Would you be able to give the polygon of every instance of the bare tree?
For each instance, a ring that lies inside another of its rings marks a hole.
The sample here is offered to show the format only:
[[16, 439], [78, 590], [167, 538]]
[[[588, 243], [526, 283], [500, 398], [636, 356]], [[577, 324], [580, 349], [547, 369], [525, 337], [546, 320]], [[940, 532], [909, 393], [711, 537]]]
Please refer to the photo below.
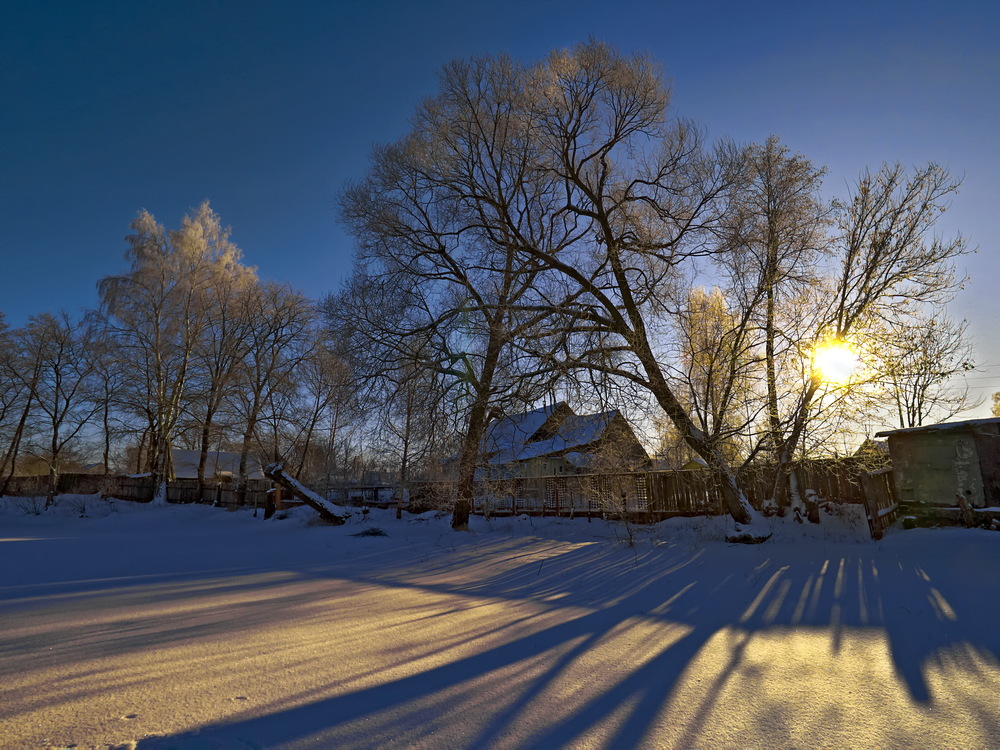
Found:
[[63, 454], [99, 410], [101, 404], [93, 398], [93, 384], [96, 364], [91, 351], [91, 331], [85, 323], [72, 322], [66, 313], [61, 313], [58, 317], [48, 313], [33, 317], [25, 328], [22, 343], [24, 355], [37, 364], [31, 369], [39, 374], [34, 379], [33, 400], [37, 405], [38, 417], [34, 423], [35, 440], [32, 446], [34, 455], [44, 460], [48, 467], [49, 481], [45, 507], [50, 505], [56, 492]]
[[341, 197], [342, 217], [359, 242], [359, 274], [368, 280], [355, 286], [350, 309], [370, 307], [374, 299], [383, 310], [390, 289], [393, 303], [405, 314], [393, 315], [391, 329], [384, 317], [367, 316], [377, 339], [405, 356], [412, 336], [422, 337], [419, 365], [448, 376], [466, 406], [464, 437], [458, 463], [458, 493], [451, 525], [465, 530], [472, 505], [474, 476], [491, 410], [502, 409], [504, 400], [530, 401], [535, 380], [550, 377], [514, 344], [530, 336], [547, 314], [530, 310], [524, 299], [531, 292], [542, 263], [521, 251], [525, 242], [552, 252], [573, 233], [573, 224], [559, 219], [553, 206], [555, 177], [538, 171], [529, 113], [522, 103], [527, 72], [508, 58], [451, 63], [441, 73], [439, 93], [419, 108], [411, 134], [396, 144], [374, 150], [368, 180], [348, 189]]
[[726, 281], [728, 303], [736, 313], [739, 324], [734, 330], [746, 347], [760, 345], [762, 357], [766, 423], [760, 440], [750, 451], [749, 458], [765, 447], [780, 468], [775, 477], [775, 492], [780, 506], [787, 504], [789, 480], [779, 455], [795, 396], [800, 392], [801, 364], [805, 360], [801, 342], [811, 336], [819, 308], [812, 292], [818, 287], [822, 272], [818, 262], [829, 249], [830, 210], [818, 196], [825, 170], [814, 167], [805, 156], [790, 153], [773, 135], [764, 144], [751, 146], [744, 151], [745, 174], [727, 233], [728, 251], [717, 256], [718, 267]]
[[975, 369], [971, 342], [968, 337], [966, 321], [953, 321], [941, 310], [873, 333], [881, 357], [874, 367], [883, 393], [887, 390], [894, 403], [896, 417], [900, 428], [920, 426], [932, 416], [939, 420], [945, 420], [978, 404], [970, 396], [968, 385], [954, 383], [955, 379]]
[[[655, 65], [642, 56], [623, 57], [605, 45], [594, 42], [554, 53], [540, 65], [524, 68], [503, 57], [450, 64], [442, 74], [439, 94], [418, 112], [413, 133], [400, 147], [376, 151], [376, 165], [366, 187], [348, 192], [348, 219], [364, 247], [395, 253], [394, 266], [433, 281], [449, 280], [456, 303], [426, 317], [425, 330], [453, 323], [457, 313], [479, 315], [481, 352], [476, 368], [455, 369], [455, 375], [474, 386], [461, 461], [460, 491], [453, 525], [464, 526], [476, 460], [492, 394], [500, 392], [492, 380], [508, 341], [539, 358], [537, 370], [560, 374], [583, 366], [639, 385], [651, 393], [694, 449], [713, 466], [734, 519], [749, 523], [755, 516], [718, 444], [697, 427], [667, 381], [657, 343], [662, 316], [669, 314], [662, 292], [679, 278], [679, 266], [717, 250], [719, 232], [739, 176], [739, 152], [725, 145], [708, 151], [694, 127], [665, 117], [669, 94]], [[456, 363], [470, 361], [452, 348]]]
[[605, 45], [592, 42], [554, 53], [533, 72], [538, 96], [533, 100], [546, 153], [542, 168], [556, 177], [565, 190], [565, 212], [587, 228], [566, 252], [548, 253], [539, 248], [528, 248], [568, 283], [571, 292], [557, 306], [573, 316], [570, 339], [577, 339], [577, 348], [566, 347], [574, 364], [599, 368], [647, 388], [693, 450], [710, 464], [730, 513], [739, 523], [751, 523], [756, 516], [718, 442], [697, 426], [670, 383], [662, 363], [670, 355], [660, 349], [663, 317], [671, 315], [663, 293], [682, 277], [682, 269], [696, 259], [719, 251], [719, 236], [741, 177], [739, 152], [724, 144], [707, 150], [699, 132], [688, 123], [667, 118], [668, 91], [656, 66], [644, 56], [625, 57]]
[[299, 456], [297, 474], [301, 477], [307, 475], [318, 478], [326, 474], [326, 458], [321, 447], [326, 442], [320, 439], [324, 431], [336, 433], [344, 418], [350, 418], [357, 410], [357, 394], [360, 386], [349, 359], [338, 352], [327, 342], [323, 342], [320, 331], [315, 331], [313, 338], [321, 342], [302, 363], [299, 369], [299, 430], [294, 442]]
[[180, 230], [168, 232], [146, 211], [141, 211], [132, 224], [133, 234], [128, 237], [129, 248], [125, 256], [131, 265], [126, 274], [104, 277], [98, 285], [104, 315], [121, 353], [133, 366], [130, 393], [126, 396], [134, 413], [141, 416], [146, 424], [147, 467], [162, 484], [173, 475], [171, 447], [189, 396], [189, 381], [195, 351], [208, 323], [210, 312], [204, 303], [204, 291], [215, 256], [215, 241], [220, 238], [218, 219], [206, 202], [192, 215], [185, 217]]
[[699, 287], [690, 290], [687, 304], [677, 317], [680, 352], [678, 366], [673, 368], [672, 381], [676, 382], [679, 395], [701, 430], [719, 445], [727, 460], [734, 466], [751, 457], [754, 443], [752, 429], [761, 411], [761, 395], [758, 376], [760, 358], [756, 350], [756, 327], [751, 324], [752, 306], [732, 311], [719, 287], [707, 292]]
[[192, 367], [189, 389], [192, 395], [189, 409], [199, 432], [197, 477], [204, 490], [206, 463], [214, 434], [215, 422], [233, 387], [238, 386], [237, 379], [250, 347], [253, 301], [259, 291], [255, 272], [241, 264], [241, 251], [229, 240], [229, 230], [222, 228], [214, 214], [206, 223], [204, 239], [212, 248], [213, 261], [207, 270], [206, 280], [201, 291], [201, 303], [208, 312], [207, 323], [197, 340], [192, 355]]
[[[840, 233], [836, 245], [838, 269], [831, 280], [828, 295], [829, 303], [813, 335], [813, 341], [847, 342], [856, 337], [862, 345], [866, 336], [881, 326], [896, 330], [928, 305], [945, 305], [962, 283], [955, 275], [954, 261], [971, 250], [962, 236], [949, 240], [927, 236], [961, 183], [935, 163], [915, 169], [911, 175], [900, 164], [884, 165], [877, 173], [864, 171], [850, 200], [839, 208]], [[789, 426], [779, 453], [779, 470], [788, 475], [787, 466], [814, 416], [817, 400], [826, 391], [844, 388], [825, 381], [820, 372], [811, 371], [806, 379], [788, 422]], [[792, 486], [793, 503], [800, 502]]]
[[116, 460], [122, 457], [120, 450], [124, 441], [137, 435], [136, 425], [125, 395], [132, 376], [130, 364], [121, 357], [112, 330], [108, 330], [106, 319], [96, 311], [89, 311], [86, 316], [89, 328], [92, 332], [89, 350], [94, 364], [95, 375], [91, 393], [98, 410], [93, 419], [99, 426], [101, 449], [101, 460], [105, 475], [112, 472], [113, 454]]
[[238, 495], [241, 503], [245, 501], [249, 454], [255, 444], [259, 442], [258, 426], [272, 393], [292, 389], [296, 369], [308, 355], [309, 348], [302, 346], [310, 329], [314, 314], [312, 306], [303, 296], [286, 285], [267, 281], [249, 301], [249, 331], [243, 359], [239, 364], [239, 388], [231, 389], [232, 408], [241, 428], [239, 479]]
[[[13, 442], [17, 414], [26, 391], [17, 362], [17, 348], [13, 334], [6, 322], [4, 314], [0, 311], [0, 444], [11, 446]], [[5, 474], [9, 451], [5, 451], [2, 457], [3, 463], [0, 463], [0, 477]]]
[[5, 494], [10, 481], [16, 472], [22, 442], [35, 401], [37, 386], [42, 370], [42, 361], [40, 357], [26, 356], [22, 341], [26, 334], [23, 330], [11, 332], [4, 328], [3, 332], [3, 358], [0, 362], [3, 384], [4, 412], [10, 421], [6, 426], [9, 442], [0, 465], [0, 471], [4, 472], [3, 481], [0, 485], [0, 497]]

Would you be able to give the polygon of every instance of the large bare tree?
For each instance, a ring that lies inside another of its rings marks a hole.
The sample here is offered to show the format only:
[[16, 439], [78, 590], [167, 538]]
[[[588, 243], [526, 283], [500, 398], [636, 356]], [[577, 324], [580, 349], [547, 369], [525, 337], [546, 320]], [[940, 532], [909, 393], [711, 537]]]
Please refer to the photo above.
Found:
[[[529, 109], [524, 103], [528, 71], [507, 58], [454, 62], [441, 72], [439, 93], [419, 107], [411, 133], [398, 143], [375, 149], [368, 178], [345, 191], [341, 198], [342, 217], [359, 242], [359, 266], [353, 294], [339, 304], [354, 310], [396, 306], [397, 315], [366, 315], [370, 337], [399, 355], [395, 360], [404, 365], [431, 368], [451, 379], [453, 392], [465, 403], [465, 427], [458, 463], [458, 492], [452, 524], [455, 529], [467, 528], [483, 437], [491, 411], [503, 410], [505, 402], [531, 402], [539, 381], [551, 377], [551, 370], [536, 367], [517, 343], [533, 335], [548, 313], [532, 309], [526, 298], [533, 293], [543, 260], [523, 252], [525, 243], [552, 254], [574, 234], [573, 221], [558, 215], [556, 177], [538, 169], [538, 144]], [[419, 347], [412, 346], [413, 337], [422, 340]]]
[[668, 108], [670, 93], [657, 66], [642, 55], [624, 56], [604, 44], [593, 42], [555, 53], [534, 69], [534, 107], [546, 153], [539, 167], [558, 178], [564, 189], [565, 212], [587, 229], [564, 253], [545, 253], [541, 248], [530, 249], [569, 285], [569, 293], [558, 306], [571, 315], [569, 355], [572, 364], [597, 368], [637, 383], [649, 391], [691, 448], [711, 466], [730, 514], [738, 523], [751, 524], [756, 517], [718, 440], [699, 428], [671, 385], [664, 363], [675, 355], [663, 347], [665, 320], [674, 313], [665, 294], [697, 259], [720, 251], [720, 236], [743, 174], [739, 151], [723, 143], [709, 149], [699, 131], [689, 123], [670, 118]]
[[[442, 72], [439, 93], [419, 110], [410, 136], [397, 146], [377, 150], [368, 182], [347, 192], [345, 213], [366, 258], [381, 253], [380, 274], [398, 272], [436, 285], [446, 280], [449, 292], [423, 297], [448, 302], [423, 320], [424, 331], [453, 324], [458, 316], [477, 315], [480, 346], [475, 366], [460, 373], [474, 388], [461, 460], [460, 491], [453, 525], [463, 528], [491, 397], [500, 391], [492, 380], [505, 351], [531, 350], [548, 374], [586, 367], [643, 386], [671, 418], [690, 445], [712, 465], [732, 516], [743, 524], [755, 516], [719, 444], [696, 425], [670, 385], [661, 360], [659, 337], [668, 311], [663, 291], [676, 281], [684, 264], [717, 250], [719, 233], [740, 175], [738, 150], [723, 146], [707, 149], [699, 132], [688, 123], [668, 119], [669, 92], [657, 67], [643, 56], [623, 56], [603, 44], [592, 42], [554, 53], [539, 65], [522, 66], [504, 57], [453, 63]], [[470, 362], [468, 346], [452, 352], [454, 362]]]

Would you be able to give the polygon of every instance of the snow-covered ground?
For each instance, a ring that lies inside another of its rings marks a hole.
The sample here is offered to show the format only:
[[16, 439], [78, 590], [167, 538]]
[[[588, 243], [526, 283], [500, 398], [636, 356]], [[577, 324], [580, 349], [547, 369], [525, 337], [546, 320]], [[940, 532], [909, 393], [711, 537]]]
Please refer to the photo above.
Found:
[[31, 515], [30, 500], [0, 500], [0, 747], [254, 748], [861, 747], [1000, 747], [1000, 533], [981, 530], [891, 530], [881, 542], [871, 542], [861, 516], [824, 517], [821, 527], [775, 519], [772, 540], [755, 546], [725, 544], [726, 519], [675, 519], [647, 529], [585, 520], [473, 518], [470, 533], [451, 532], [448, 518], [373, 512], [339, 527], [317, 525], [306, 507], [279, 521], [199, 506], [154, 507], [68, 496], [42, 515]]

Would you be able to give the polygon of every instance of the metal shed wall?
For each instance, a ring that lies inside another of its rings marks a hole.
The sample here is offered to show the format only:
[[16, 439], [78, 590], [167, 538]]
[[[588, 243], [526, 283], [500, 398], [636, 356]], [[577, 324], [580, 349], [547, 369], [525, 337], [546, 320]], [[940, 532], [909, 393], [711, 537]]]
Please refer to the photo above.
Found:
[[900, 502], [953, 507], [957, 504], [956, 494], [961, 493], [972, 507], [983, 507], [987, 505], [982, 472], [975, 435], [972, 430], [952, 429], [947, 430], [892, 434], [888, 435], [894, 478]]

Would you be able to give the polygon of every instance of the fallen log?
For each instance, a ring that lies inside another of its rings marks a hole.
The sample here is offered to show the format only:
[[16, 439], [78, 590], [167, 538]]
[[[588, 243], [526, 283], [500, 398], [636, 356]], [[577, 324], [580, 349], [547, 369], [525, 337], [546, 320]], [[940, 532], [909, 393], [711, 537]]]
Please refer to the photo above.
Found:
[[338, 512], [340, 508], [303, 485], [296, 479], [284, 473], [283, 463], [274, 463], [263, 469], [265, 476], [277, 484], [293, 496], [318, 512], [321, 518], [332, 525], [343, 525], [351, 514], [342, 514]]

